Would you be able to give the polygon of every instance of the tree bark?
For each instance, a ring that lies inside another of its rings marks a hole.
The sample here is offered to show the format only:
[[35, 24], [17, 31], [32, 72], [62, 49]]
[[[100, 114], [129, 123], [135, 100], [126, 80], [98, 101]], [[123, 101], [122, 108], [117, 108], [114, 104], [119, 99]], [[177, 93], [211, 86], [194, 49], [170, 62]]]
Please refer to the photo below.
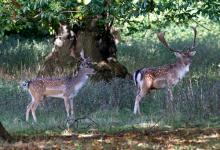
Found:
[[109, 80], [115, 77], [119, 77], [124, 78], [128, 76], [129, 74], [125, 66], [124, 66], [117, 61], [116, 52], [117, 52], [116, 41], [120, 37], [114, 33], [119, 33], [111, 30], [113, 29], [110, 27], [105, 27], [105, 25], [101, 26], [96, 25], [100, 17], [96, 17], [91, 20], [86, 27], [82, 29], [78, 29], [73, 32], [67, 24], [61, 24], [54, 42], [54, 47], [51, 53], [47, 57], [38, 73], [38, 76], [44, 77], [46, 76], [69, 75], [73, 74], [74, 70], [76, 70], [77, 66], [77, 62], [79, 61], [79, 55], [82, 50], [84, 51], [85, 57], [90, 57], [94, 63], [94, 67], [97, 73], [91, 78], [95, 81], [104, 80]]
[[13, 139], [9, 133], [8, 133], [0, 121], [0, 141], [2, 138], [2, 140], [10, 142], [14, 140]]

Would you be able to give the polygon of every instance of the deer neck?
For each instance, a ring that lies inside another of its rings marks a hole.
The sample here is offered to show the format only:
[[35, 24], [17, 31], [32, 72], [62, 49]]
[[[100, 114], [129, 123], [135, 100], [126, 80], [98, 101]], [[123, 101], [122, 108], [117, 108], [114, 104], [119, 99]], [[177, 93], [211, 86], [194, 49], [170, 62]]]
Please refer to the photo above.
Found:
[[190, 64], [186, 64], [183, 60], [179, 59], [178, 59], [176, 63], [176, 72], [179, 79], [181, 79], [185, 76], [188, 71], [189, 73], [189, 70]]
[[70, 98], [73, 97], [77, 96], [76, 95], [86, 82], [88, 78], [87, 74], [83, 71], [79, 70], [78, 74], [70, 79], [67, 83], [68, 83], [67, 88], [68, 88], [68, 92], [67, 92]]
[[77, 75], [78, 78], [88, 78], [88, 76], [83, 70], [79, 70], [78, 74]]
[[72, 77], [72, 79], [71, 79], [73, 83], [82, 85], [87, 81], [88, 77], [88, 76], [84, 71], [80, 70], [79, 71], [76, 76]]

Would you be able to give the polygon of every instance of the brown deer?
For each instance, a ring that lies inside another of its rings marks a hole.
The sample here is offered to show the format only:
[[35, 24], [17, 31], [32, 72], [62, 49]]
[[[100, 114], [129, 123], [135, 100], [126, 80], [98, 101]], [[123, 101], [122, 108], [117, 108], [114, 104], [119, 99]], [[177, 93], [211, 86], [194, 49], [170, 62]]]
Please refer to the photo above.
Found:
[[[164, 37], [164, 33], [161, 32], [157, 34], [158, 37], [160, 41], [164, 46], [175, 54], [177, 59], [175, 63], [173, 64], [169, 64], [162, 66], [154, 68], [155, 67], [143, 68], [138, 70], [133, 74], [133, 78], [135, 82], [135, 84], [138, 88], [137, 95], [135, 101], [134, 110], [134, 114], [140, 114], [140, 108], [139, 104], [142, 98], [150, 92], [151, 90], [156, 89], [167, 89], [167, 102], [172, 102], [173, 100], [172, 88], [184, 77], [189, 70], [190, 65], [192, 61], [192, 56], [194, 56], [196, 52], [195, 49], [195, 44], [196, 36], [197, 32], [195, 27], [192, 27], [194, 32], [194, 38], [192, 46], [186, 50], [182, 51], [175, 50], [169, 47]], [[167, 109], [168, 107], [168, 103], [166, 105]]]
[[26, 116], [26, 120], [27, 122], [29, 118], [29, 114], [30, 110], [31, 110], [34, 121], [37, 122], [37, 120], [35, 112], [40, 102], [43, 98], [44, 97], [55, 97], [64, 99], [65, 109], [66, 109], [67, 117], [71, 116], [70, 115], [70, 111], [71, 111], [71, 115], [74, 117], [73, 103], [73, 99], [88, 79], [88, 75], [93, 74], [94, 74], [94, 69], [92, 68], [92, 64], [89, 58], [85, 59], [84, 56], [83, 52], [81, 52], [81, 60], [78, 72], [75, 76], [70, 77], [56, 78], [39, 78], [33, 79], [29, 81], [25, 81], [22, 86], [28, 89], [29, 92], [32, 98], [32, 100], [28, 106], [27, 105]]

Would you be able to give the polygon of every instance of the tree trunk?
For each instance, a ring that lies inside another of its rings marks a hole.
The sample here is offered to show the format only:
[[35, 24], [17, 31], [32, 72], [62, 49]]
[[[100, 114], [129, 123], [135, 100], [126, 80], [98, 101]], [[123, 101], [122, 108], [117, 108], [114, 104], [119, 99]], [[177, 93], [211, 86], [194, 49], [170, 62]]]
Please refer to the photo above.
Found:
[[6, 130], [0, 121], [0, 140], [2, 140], [10, 142], [14, 139], [10, 136], [10, 135]]
[[112, 78], [117, 77], [126, 78], [129, 74], [125, 66], [124, 66], [117, 61], [116, 53], [117, 51], [116, 44], [116, 40], [118, 41], [119, 34], [115, 30], [113, 31], [111, 27], [105, 27], [104, 24], [102, 29], [97, 25], [98, 17], [92, 19], [90, 23], [83, 29], [78, 29], [73, 32], [67, 24], [61, 24], [58, 33], [54, 42], [54, 47], [51, 53], [49, 54], [41, 67], [40, 71], [38, 72], [38, 76], [43, 76], [43, 77], [47, 76], [68, 75], [72, 74], [76, 67], [79, 60], [79, 55], [82, 50], [84, 51], [85, 57], [90, 57], [94, 63], [94, 67], [97, 73], [91, 78], [95, 81], [102, 80], [109, 80]]

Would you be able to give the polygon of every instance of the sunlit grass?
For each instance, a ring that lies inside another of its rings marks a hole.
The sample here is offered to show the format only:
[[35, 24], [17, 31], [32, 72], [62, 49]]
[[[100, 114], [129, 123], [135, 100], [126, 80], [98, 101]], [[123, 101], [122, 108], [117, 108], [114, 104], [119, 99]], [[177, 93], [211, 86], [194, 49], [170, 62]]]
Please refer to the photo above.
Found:
[[[139, 128], [150, 128], [152, 127], [159, 128], [198, 127], [220, 127], [219, 116], [220, 112], [219, 101], [220, 95], [219, 93], [220, 89], [220, 49], [219, 36], [215, 34], [205, 33], [204, 29], [198, 28], [198, 42], [197, 53], [193, 59], [193, 63], [189, 74], [174, 88], [175, 114], [172, 116], [165, 111], [165, 90], [154, 91], [144, 98], [141, 103], [141, 107], [142, 115], [134, 115], [133, 112], [134, 99], [136, 94], [136, 89], [132, 81], [121, 79], [115, 79], [108, 83], [103, 81], [94, 84], [89, 82], [81, 90], [74, 100], [76, 116], [78, 118], [87, 116], [87, 118], [81, 119], [76, 127], [71, 126], [74, 132], [85, 132], [90, 128], [96, 128], [101, 131], [110, 133], [114, 133], [118, 131], [131, 130]], [[51, 49], [52, 44], [50, 40], [45, 40], [25, 39], [18, 36], [10, 38], [1, 44], [1, 46], [0, 71], [1, 78], [0, 83], [0, 120], [9, 131], [13, 134], [25, 134], [29, 135], [36, 134], [61, 134], [66, 128], [66, 123], [67, 119], [63, 101], [62, 99], [48, 99], [42, 102], [37, 111], [38, 123], [34, 123], [31, 114], [29, 122], [25, 122], [25, 115], [26, 107], [30, 101], [30, 97], [27, 91], [23, 91], [19, 86], [19, 82], [24, 79], [30, 79], [36, 75], [36, 68], [44, 57]], [[125, 43], [121, 43], [118, 48], [118, 58], [120, 62], [126, 66], [131, 73], [140, 67], [157, 66], [174, 62], [176, 57], [165, 48], [158, 41], [153, 33], [149, 33], [145, 38], [126, 38]], [[190, 45], [192, 41], [192, 33], [191, 29], [179, 29], [166, 34], [167, 39], [172, 47], [179, 48], [183, 48]]]

